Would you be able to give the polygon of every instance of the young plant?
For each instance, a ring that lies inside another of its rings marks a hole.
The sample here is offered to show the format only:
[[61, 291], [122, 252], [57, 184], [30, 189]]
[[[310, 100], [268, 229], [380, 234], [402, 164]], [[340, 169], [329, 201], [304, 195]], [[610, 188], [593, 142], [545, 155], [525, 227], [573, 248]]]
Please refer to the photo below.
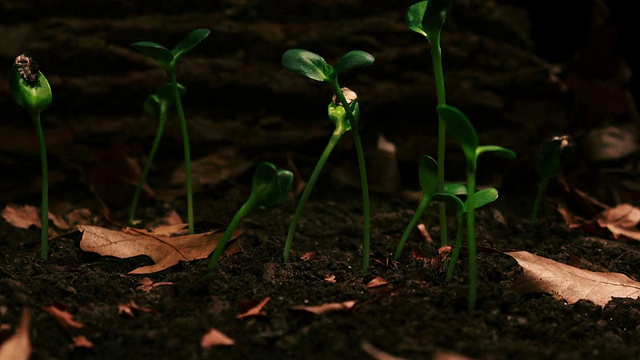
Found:
[[530, 222], [532, 226], [536, 224], [540, 205], [550, 179], [558, 175], [562, 170], [563, 157], [566, 153], [565, 150], [571, 146], [571, 141], [568, 135], [554, 137], [551, 141], [544, 144], [537, 156], [535, 164], [537, 172], [541, 178], [535, 198]]
[[[293, 218], [289, 227], [283, 253], [284, 261], [288, 263], [293, 239], [300, 218], [304, 207], [319, 176], [325, 164], [334, 148], [338, 143], [344, 134], [352, 129], [351, 124], [347, 118], [347, 113], [344, 106], [336, 101], [335, 95], [328, 106], [328, 116], [335, 126], [334, 131], [325, 149], [319, 159], [305, 187], [300, 199]], [[355, 92], [343, 87], [343, 92], [353, 114], [355, 119], [359, 119], [359, 108], [357, 96]]]
[[286, 199], [288, 194], [292, 187], [293, 179], [293, 173], [287, 170], [277, 170], [273, 164], [267, 162], [263, 162], [259, 164], [253, 177], [252, 190], [248, 199], [242, 206], [234, 216], [219, 242], [211, 258], [209, 265], [209, 269], [216, 269], [218, 261], [228, 241], [231, 237], [235, 229], [243, 218], [254, 209], [257, 207], [263, 208], [272, 207], [282, 204]]
[[181, 129], [182, 129], [185, 164], [187, 196], [188, 227], [190, 235], [194, 233], [194, 224], [193, 197], [189, 139], [188, 130], [180, 97], [180, 93], [175, 71], [175, 66], [179, 58], [196, 46], [211, 33], [209, 29], [197, 29], [188, 34], [177, 46], [170, 50], [161, 45], [154, 42], [144, 41], [132, 43], [131, 46], [140, 52], [156, 60], [166, 71], [169, 77], [175, 101], [176, 110], [180, 119]]
[[469, 284], [468, 307], [470, 313], [475, 308], [477, 293], [477, 251], [475, 239], [475, 209], [479, 203], [476, 199], [475, 185], [476, 181], [477, 160], [480, 155], [486, 152], [496, 152], [508, 158], [514, 158], [516, 155], [513, 151], [499, 146], [493, 145], [479, 146], [477, 133], [468, 118], [459, 110], [451, 106], [443, 105], [438, 107], [439, 116], [444, 122], [451, 137], [458, 142], [464, 153], [466, 160], [467, 186], [467, 199], [465, 204], [465, 208], [467, 213], [467, 236], [469, 259]]
[[52, 92], [49, 84], [46, 78], [33, 58], [28, 54], [20, 54], [15, 60], [12, 71], [9, 77], [9, 86], [11, 95], [18, 104], [27, 110], [36, 128], [40, 148], [42, 175], [42, 198], [41, 221], [41, 258], [46, 261], [48, 257], [49, 242], [48, 239], [48, 170], [45, 140], [41, 122], [40, 113], [45, 110], [50, 106], [52, 99]]
[[[337, 104], [349, 104], [338, 81], [338, 75], [348, 70], [368, 66], [374, 62], [374, 57], [367, 52], [356, 50], [346, 53], [339, 61], [335, 69], [320, 56], [310, 51], [299, 49], [290, 49], [283, 54], [282, 61], [283, 66], [291, 70], [299, 73], [313, 80], [328, 83], [332, 88], [335, 95]], [[363, 272], [367, 274], [369, 266], [370, 240], [370, 211], [368, 185], [363, 147], [358, 129], [358, 118], [354, 113], [355, 107], [344, 106], [345, 114], [352, 128], [359, 166], [363, 201], [364, 234], [363, 253]], [[289, 247], [297, 224], [297, 218], [294, 218], [295, 225], [289, 229], [288, 239]], [[285, 261], [288, 260], [288, 251], [285, 247]]]
[[[442, 63], [442, 54], [440, 44], [440, 39], [441, 31], [452, 4], [452, 0], [429, 0], [419, 2], [409, 7], [406, 17], [406, 21], [409, 28], [413, 31], [424, 36], [431, 46], [431, 52], [435, 81], [438, 106], [442, 106], [446, 104], [445, 84]], [[439, 117], [438, 132], [438, 152], [437, 154], [438, 172], [437, 184], [439, 193], [444, 191], [444, 170], [446, 135], [446, 127], [441, 117]], [[448, 242], [447, 232], [446, 211], [444, 202], [440, 204], [441, 246], [445, 246]]]
[[[156, 93], [148, 96], [144, 104], [145, 113], [151, 118], [158, 118], [159, 122], [155, 138], [135, 191], [129, 213], [128, 222], [130, 225], [134, 225], [136, 211], [140, 195], [146, 181], [146, 178], [151, 168], [156, 153], [160, 143], [167, 118], [169, 107], [175, 103], [172, 84], [168, 83], [161, 86], [157, 89]], [[181, 84], [177, 84], [181, 98], [185, 94], [186, 90]]]

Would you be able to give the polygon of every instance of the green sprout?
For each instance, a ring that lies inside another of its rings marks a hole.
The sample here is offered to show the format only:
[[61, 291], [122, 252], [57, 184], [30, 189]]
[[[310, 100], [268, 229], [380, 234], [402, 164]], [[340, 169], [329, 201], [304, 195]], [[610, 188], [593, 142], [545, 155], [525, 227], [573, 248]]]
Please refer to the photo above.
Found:
[[468, 308], [470, 312], [474, 310], [476, 302], [478, 281], [477, 276], [477, 251], [475, 239], [475, 208], [480, 205], [475, 195], [476, 181], [477, 160], [480, 155], [486, 152], [496, 152], [508, 158], [515, 158], [516, 154], [511, 150], [495, 145], [491, 145], [479, 146], [477, 133], [468, 118], [459, 110], [451, 106], [443, 105], [438, 107], [439, 116], [444, 122], [451, 137], [458, 142], [462, 149], [466, 159], [467, 187], [467, 199], [465, 205], [465, 209], [467, 213], [467, 234], [469, 265], [469, 283]]
[[52, 99], [52, 92], [49, 83], [44, 75], [40, 70], [36, 62], [27, 54], [22, 54], [15, 59], [13, 70], [9, 77], [9, 82], [10, 92], [15, 101], [22, 107], [26, 108], [36, 128], [40, 148], [42, 175], [42, 198], [41, 221], [41, 257], [44, 261], [48, 259], [49, 244], [48, 231], [48, 170], [45, 140], [40, 117], [40, 113], [45, 110], [50, 106]]
[[[154, 141], [141, 175], [135, 190], [129, 213], [128, 222], [132, 226], [134, 223], [136, 210], [141, 192], [146, 182], [146, 178], [150, 170], [162, 136], [167, 118], [169, 107], [175, 103], [172, 84], [168, 83], [159, 87], [156, 93], [148, 96], [144, 104], [145, 113], [150, 117], [159, 119], [158, 127]], [[186, 88], [180, 84], [178, 84], [180, 96], [185, 96]]]
[[134, 42], [130, 45], [143, 54], [152, 58], [158, 62], [166, 71], [169, 76], [175, 102], [176, 110], [180, 119], [183, 141], [185, 161], [185, 165], [187, 196], [188, 228], [190, 234], [194, 234], [193, 190], [192, 187], [191, 160], [188, 130], [180, 97], [180, 93], [175, 71], [175, 67], [177, 60], [190, 50], [196, 46], [211, 33], [209, 29], [198, 29], [189, 33], [177, 46], [170, 50], [161, 45], [154, 42], [146, 41]]
[[557, 136], [543, 145], [538, 154], [535, 162], [536, 168], [541, 180], [538, 184], [538, 189], [535, 198], [530, 222], [533, 227], [537, 222], [538, 212], [548, 184], [551, 179], [561, 173], [562, 169], [563, 157], [566, 153], [565, 150], [571, 146], [571, 140], [569, 136], [565, 135], [566, 136]]
[[[440, 39], [441, 31], [452, 4], [452, 0], [430, 0], [419, 2], [409, 7], [406, 17], [406, 21], [408, 26], [411, 30], [424, 36], [428, 41], [431, 46], [431, 52], [435, 81], [438, 106], [442, 106], [446, 104], [445, 84], [442, 62], [442, 54], [440, 44]], [[437, 186], [439, 192], [443, 192], [445, 181], [444, 169], [446, 136], [446, 126], [441, 117], [439, 117], [438, 132], [438, 146], [437, 161], [438, 165], [437, 178]], [[440, 204], [441, 247], [448, 243], [447, 232], [446, 210], [444, 202]]]
[[[368, 66], [374, 62], [374, 57], [367, 52], [356, 50], [346, 53], [339, 61], [335, 69], [320, 56], [310, 51], [299, 49], [290, 49], [283, 54], [282, 59], [283, 66], [291, 70], [299, 73], [313, 80], [328, 83], [333, 89], [335, 96], [335, 105], [342, 105], [329, 109], [330, 116], [336, 124], [336, 130], [320, 159], [301, 198], [297, 209], [289, 229], [284, 251], [284, 260], [288, 262], [289, 252], [298, 221], [305, 203], [320, 172], [332, 149], [344, 133], [352, 128], [359, 166], [363, 201], [364, 234], [363, 257], [363, 272], [367, 274], [369, 266], [370, 242], [370, 210], [368, 185], [363, 147], [358, 129], [359, 113], [356, 97], [354, 92], [351, 101], [346, 99], [345, 93], [349, 93], [339, 86], [338, 75], [348, 70]], [[342, 120], [336, 120], [342, 115]], [[340, 115], [343, 110], [344, 114]]]
[[288, 194], [292, 187], [293, 179], [293, 173], [287, 170], [279, 170], [272, 164], [267, 162], [263, 162], [259, 164], [253, 177], [252, 190], [248, 199], [237, 212], [234, 216], [219, 242], [211, 258], [209, 265], [209, 269], [216, 269], [218, 261], [228, 241], [232, 236], [235, 229], [243, 218], [254, 209], [257, 207], [262, 208], [273, 207], [282, 204], [286, 199]]

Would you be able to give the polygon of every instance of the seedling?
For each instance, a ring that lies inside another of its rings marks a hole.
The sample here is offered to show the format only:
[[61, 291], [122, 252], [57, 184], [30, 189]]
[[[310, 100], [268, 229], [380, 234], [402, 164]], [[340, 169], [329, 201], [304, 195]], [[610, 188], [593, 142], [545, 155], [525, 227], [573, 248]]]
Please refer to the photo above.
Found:
[[293, 173], [287, 170], [277, 170], [273, 164], [267, 162], [263, 162], [259, 164], [253, 177], [252, 190], [248, 199], [236, 213], [219, 242], [211, 258], [209, 265], [209, 269], [216, 269], [218, 261], [228, 241], [231, 237], [235, 229], [243, 218], [254, 209], [258, 207], [262, 208], [273, 207], [284, 203], [292, 186], [293, 180]]
[[[148, 96], [144, 104], [145, 113], [150, 117], [159, 119], [157, 131], [153, 144], [134, 193], [132, 204], [130, 208], [128, 221], [130, 225], [134, 224], [136, 210], [141, 192], [146, 181], [146, 178], [151, 168], [156, 153], [160, 143], [167, 118], [169, 107], [175, 103], [175, 99], [173, 95], [173, 86], [169, 83], [159, 87], [156, 93]], [[181, 98], [185, 94], [186, 90], [181, 84], [177, 84]]]
[[534, 201], [533, 209], [530, 222], [532, 226], [536, 224], [540, 205], [550, 179], [558, 175], [562, 170], [563, 157], [566, 153], [565, 150], [571, 146], [571, 140], [568, 135], [554, 137], [551, 141], [544, 144], [537, 156], [536, 161], [536, 169], [541, 179], [538, 185], [538, 189]]
[[[289, 262], [290, 250], [295, 232], [304, 207], [319, 176], [325, 164], [334, 148], [338, 143], [344, 134], [352, 129], [351, 124], [347, 118], [345, 107], [341, 104], [337, 104], [335, 96], [328, 106], [328, 115], [335, 127], [334, 131], [328, 143], [310, 177], [301, 196], [293, 218], [288, 231], [283, 253], [284, 261]], [[359, 120], [359, 108], [357, 96], [353, 91], [343, 88], [343, 93], [346, 93], [345, 98], [350, 102], [349, 106], [355, 118]]]
[[468, 118], [459, 110], [453, 107], [444, 105], [438, 106], [439, 115], [446, 125], [448, 131], [452, 138], [458, 142], [464, 153], [466, 160], [467, 186], [467, 198], [465, 206], [467, 214], [467, 236], [469, 259], [469, 284], [468, 307], [470, 313], [475, 308], [477, 293], [477, 252], [475, 238], [475, 209], [480, 203], [476, 200], [475, 191], [477, 160], [482, 153], [489, 152], [496, 152], [508, 158], [513, 158], [517, 155], [513, 151], [496, 145], [491, 145], [479, 146], [477, 133]]
[[40, 113], [45, 110], [50, 106], [52, 99], [52, 92], [49, 84], [46, 78], [33, 58], [28, 54], [23, 54], [15, 58], [13, 69], [9, 77], [9, 85], [11, 94], [15, 101], [21, 106], [27, 109], [36, 128], [40, 148], [42, 175], [42, 198], [41, 221], [41, 258], [47, 261], [49, 248], [48, 235], [48, 170], [45, 139], [41, 123]]
[[[407, 24], [411, 30], [422, 35], [427, 39], [431, 46], [431, 52], [435, 81], [438, 106], [442, 106], [446, 104], [445, 84], [442, 62], [442, 54], [440, 44], [440, 39], [441, 31], [452, 4], [452, 0], [429, 0], [416, 3], [409, 7], [406, 17]], [[437, 187], [439, 192], [444, 192], [444, 168], [446, 136], [446, 126], [441, 117], [439, 117], [438, 132], [438, 148], [437, 161], [438, 165], [437, 178]], [[445, 246], [448, 242], [447, 235], [446, 208], [444, 203], [440, 203], [441, 246]]]
[[[290, 49], [283, 54], [282, 59], [283, 66], [314, 80], [327, 83], [333, 88], [337, 105], [352, 104], [346, 99], [338, 80], [338, 75], [348, 70], [368, 66], [374, 62], [374, 57], [367, 52], [356, 50], [346, 53], [339, 61], [335, 69], [320, 56], [310, 51], [299, 49]], [[353, 133], [360, 173], [363, 202], [364, 234], [363, 257], [363, 272], [368, 273], [370, 246], [370, 210], [367, 175], [362, 144], [358, 129], [358, 116], [354, 114], [358, 105], [341, 107], [345, 110], [346, 119], [349, 123]], [[303, 195], [289, 230], [284, 252], [284, 260], [288, 261], [290, 248], [297, 224], [298, 219], [300, 215], [306, 199]], [[319, 173], [323, 164], [330, 152], [325, 151], [316, 168]], [[313, 185], [307, 184], [309, 194]], [[339, 136], [335, 141], [339, 140]]]
[[189, 139], [188, 130], [180, 97], [180, 93], [175, 71], [175, 66], [179, 58], [196, 46], [211, 33], [209, 29], [197, 29], [188, 34], [177, 46], [170, 50], [161, 45], [154, 42], [146, 41], [136, 42], [131, 44], [135, 49], [157, 61], [166, 71], [169, 77], [175, 101], [176, 110], [180, 119], [183, 138], [184, 151], [187, 195], [188, 229], [190, 234], [194, 234], [194, 224], [193, 197]]

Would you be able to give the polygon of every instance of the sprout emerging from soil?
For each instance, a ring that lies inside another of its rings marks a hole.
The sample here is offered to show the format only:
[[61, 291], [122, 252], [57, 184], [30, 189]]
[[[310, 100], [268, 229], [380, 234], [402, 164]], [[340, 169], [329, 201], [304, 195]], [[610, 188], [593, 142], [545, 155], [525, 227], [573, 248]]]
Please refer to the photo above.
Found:
[[254, 209], [257, 207], [263, 208], [272, 207], [282, 204], [286, 199], [288, 194], [292, 187], [293, 179], [293, 173], [287, 170], [278, 170], [273, 164], [266, 162], [262, 162], [258, 166], [254, 175], [251, 194], [248, 199], [236, 213], [219, 242], [211, 258], [209, 265], [209, 269], [216, 269], [218, 261], [228, 241], [232, 236], [235, 229], [243, 218]]
[[[413, 31], [422, 35], [427, 39], [431, 46], [431, 52], [438, 103], [438, 107], [446, 104], [445, 83], [442, 62], [442, 54], [440, 44], [440, 39], [441, 31], [452, 4], [452, 0], [431, 0], [427, 1], [422, 1], [410, 6], [406, 15], [406, 21], [409, 28]], [[445, 181], [444, 170], [446, 135], [446, 127], [441, 116], [439, 119], [437, 164], [438, 162], [438, 191], [443, 193]], [[448, 242], [447, 237], [447, 228], [445, 203], [440, 203], [441, 246], [445, 246]]]
[[15, 101], [21, 106], [27, 109], [36, 128], [40, 147], [42, 174], [42, 198], [41, 221], [41, 258], [47, 261], [49, 248], [48, 233], [48, 171], [46, 147], [40, 116], [41, 112], [50, 106], [52, 99], [52, 92], [49, 84], [46, 78], [33, 58], [28, 54], [22, 54], [15, 59], [13, 70], [9, 77], [9, 82], [10, 92]]
[[169, 77], [173, 93], [176, 109], [180, 120], [183, 138], [183, 144], [184, 148], [187, 195], [188, 226], [190, 235], [194, 233], [193, 191], [192, 186], [191, 161], [188, 130], [180, 97], [180, 93], [175, 71], [175, 67], [177, 60], [190, 50], [196, 46], [210, 34], [210, 29], [198, 29], [191, 32], [174, 48], [170, 50], [161, 45], [154, 42], [146, 41], [134, 42], [130, 45], [142, 53], [156, 60], [166, 71]]
[[475, 308], [477, 293], [477, 251], [475, 239], [475, 208], [480, 206], [480, 202], [476, 197], [476, 181], [477, 159], [482, 153], [489, 152], [496, 152], [508, 158], [515, 158], [516, 154], [511, 150], [499, 146], [493, 145], [479, 146], [477, 133], [468, 118], [459, 110], [450, 106], [444, 105], [438, 107], [439, 116], [444, 122], [451, 137], [458, 142], [464, 153], [466, 160], [467, 186], [467, 199], [465, 204], [465, 208], [467, 213], [467, 236], [469, 259], [469, 283], [468, 310], [472, 312]]
[[[339, 61], [335, 69], [330, 65], [319, 55], [309, 51], [300, 49], [290, 49], [283, 54], [282, 59], [283, 66], [291, 70], [299, 73], [313, 80], [327, 83], [333, 88], [337, 105], [351, 104], [341, 107], [345, 112], [346, 118], [353, 132], [360, 173], [363, 202], [364, 233], [363, 252], [363, 272], [367, 274], [369, 266], [370, 240], [370, 212], [368, 183], [363, 149], [358, 127], [357, 102], [352, 103], [345, 98], [345, 93], [338, 83], [338, 75], [348, 70], [368, 66], [374, 62], [374, 57], [367, 52], [356, 50], [346, 53]], [[288, 262], [289, 250], [301, 211], [301, 207], [307, 199], [303, 197], [290, 228], [284, 250], [284, 259]], [[327, 159], [320, 158], [317, 168]], [[326, 149], [323, 156], [328, 154]]]

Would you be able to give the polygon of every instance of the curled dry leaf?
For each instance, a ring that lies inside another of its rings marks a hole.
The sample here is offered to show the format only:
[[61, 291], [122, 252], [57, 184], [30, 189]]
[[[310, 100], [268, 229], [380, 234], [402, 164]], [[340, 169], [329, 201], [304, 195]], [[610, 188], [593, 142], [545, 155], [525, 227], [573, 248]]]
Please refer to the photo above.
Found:
[[20, 321], [16, 329], [16, 332], [4, 342], [0, 346], [0, 360], [29, 360], [32, 350], [29, 335], [29, 323], [30, 319], [28, 310], [24, 309], [22, 313]]
[[43, 310], [53, 316], [60, 326], [66, 330], [73, 328], [78, 329], [83, 328], [83, 324], [78, 322], [73, 319], [74, 316], [68, 312], [58, 307], [58, 306], [53, 305], [51, 306], [43, 307]]
[[171, 282], [161, 282], [155, 283], [150, 279], [147, 277], [145, 277], [138, 282], [138, 284], [141, 284], [135, 289], [140, 290], [145, 292], [149, 292], [155, 288], [159, 286], [164, 286], [173, 285], [173, 283]]
[[355, 306], [356, 301], [347, 301], [340, 303], [326, 303], [321, 305], [315, 306], [305, 306], [303, 305], [290, 307], [290, 310], [311, 313], [317, 315], [323, 314], [327, 312], [336, 311], [349, 310]]
[[[176, 264], [180, 261], [189, 261], [206, 258], [215, 250], [222, 233], [217, 231], [213, 231], [200, 234], [177, 236], [171, 236], [169, 231], [165, 228], [150, 232], [128, 228], [120, 230], [112, 230], [96, 226], [82, 225], [77, 227], [83, 234], [80, 246], [83, 251], [93, 252], [106, 256], [113, 256], [119, 258], [127, 258], [142, 255], [146, 255], [155, 261], [154, 265], [144, 266], [133, 270], [128, 274], [148, 274], [164, 270]], [[233, 240], [244, 231], [238, 230], [233, 233]], [[184, 224], [168, 227], [172, 229], [184, 228]]]
[[[262, 308], [269, 302], [271, 298], [270, 297], [266, 297], [260, 301], [257, 305], [252, 306], [251, 305], [249, 309], [242, 313], [236, 316], [237, 319], [255, 316], [266, 316], [266, 312], [262, 311]], [[254, 302], [249, 302], [252, 303]]]
[[235, 345], [235, 341], [220, 331], [213, 328], [203, 336], [201, 340], [201, 348], [207, 348], [215, 346], [230, 346]]
[[600, 227], [607, 228], [615, 239], [624, 239], [640, 241], [640, 229], [636, 228], [640, 220], [640, 209], [637, 208], [629, 204], [622, 204], [604, 211], [596, 220]]
[[386, 286], [390, 285], [384, 278], [377, 276], [368, 283], [366, 285], [367, 288], [370, 289], [382, 287], [386, 287]]
[[605, 306], [613, 297], [630, 298], [637, 298], [640, 294], [640, 283], [631, 279], [625, 275], [618, 273], [595, 272], [577, 268], [523, 251], [504, 253], [514, 258], [524, 270], [523, 275], [513, 284], [512, 289], [524, 293], [539, 292], [562, 296], [570, 305], [582, 299], [589, 300], [598, 305]]

